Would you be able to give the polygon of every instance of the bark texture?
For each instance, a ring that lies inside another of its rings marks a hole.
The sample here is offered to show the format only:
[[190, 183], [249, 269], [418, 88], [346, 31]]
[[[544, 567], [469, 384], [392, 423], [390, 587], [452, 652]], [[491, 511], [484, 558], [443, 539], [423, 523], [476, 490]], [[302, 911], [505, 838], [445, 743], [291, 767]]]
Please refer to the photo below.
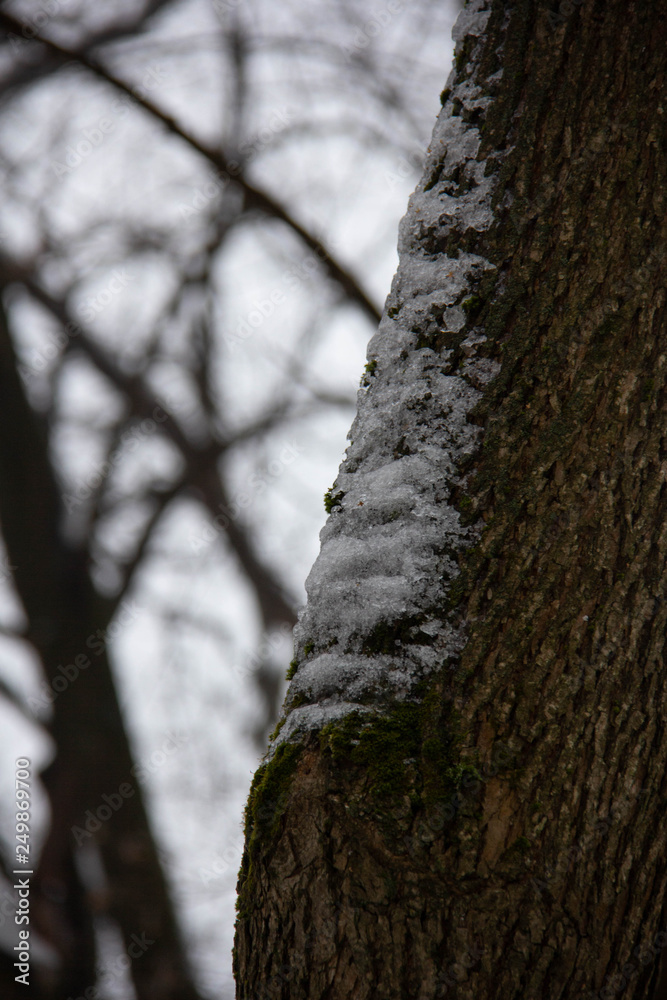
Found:
[[284, 723], [256, 777], [247, 810], [247, 845], [240, 879], [236, 963], [238, 1000], [408, 1000], [550, 1000], [585, 997], [664, 1000], [667, 875], [665, 677], [667, 506], [666, 374], [667, 22], [660, 2], [562, 4], [561, 14], [540, 3], [472, 0], [455, 28], [456, 61], [423, 176], [400, 232], [401, 262], [369, 360], [351, 447], [329, 499], [332, 508], [299, 630]]

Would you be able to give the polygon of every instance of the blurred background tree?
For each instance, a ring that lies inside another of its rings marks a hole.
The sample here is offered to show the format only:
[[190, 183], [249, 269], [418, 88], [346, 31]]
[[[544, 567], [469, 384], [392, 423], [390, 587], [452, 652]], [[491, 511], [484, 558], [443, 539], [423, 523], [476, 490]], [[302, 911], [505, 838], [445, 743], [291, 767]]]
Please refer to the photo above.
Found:
[[396, 225], [416, 180], [450, 64], [455, 3], [348, 0], [238, 0], [102, 3], [50, 0], [1, 3], [0, 163], [5, 194], [0, 211], [0, 526], [0, 663], [4, 880], [0, 892], [1, 995], [14, 996], [13, 761], [20, 756], [33, 762], [31, 937], [32, 995], [39, 1000], [91, 997], [156, 1000], [233, 996], [230, 952], [243, 801], [282, 698], [292, 632], [323, 518], [322, 495], [336, 473], [351, 417], [365, 349], [395, 268]]

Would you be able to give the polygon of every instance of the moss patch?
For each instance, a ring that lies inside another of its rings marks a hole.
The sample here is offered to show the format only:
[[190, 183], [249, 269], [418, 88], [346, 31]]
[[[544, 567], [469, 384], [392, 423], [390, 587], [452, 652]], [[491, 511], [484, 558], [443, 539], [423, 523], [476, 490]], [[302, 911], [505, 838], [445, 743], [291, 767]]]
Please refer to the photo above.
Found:
[[239, 876], [237, 908], [241, 920], [247, 915], [247, 904], [252, 892], [253, 864], [261, 852], [266, 852], [268, 843], [278, 835], [281, 819], [286, 807], [291, 784], [303, 747], [287, 742], [278, 746], [271, 760], [259, 767], [254, 777], [245, 811], [245, 849]]
[[282, 717], [278, 722], [269, 737], [269, 741], [272, 743], [276, 740], [286, 721], [286, 717]]
[[333, 487], [326, 491], [324, 498], [324, 505], [326, 513], [330, 514], [334, 507], [340, 507], [345, 494], [343, 491], [333, 494]]
[[465, 767], [459, 758], [460, 737], [457, 730], [455, 713], [449, 704], [443, 703], [440, 685], [436, 682], [418, 703], [404, 703], [396, 705], [385, 715], [378, 715], [370, 721], [366, 715], [355, 713], [325, 727], [320, 734], [321, 750], [330, 756], [338, 768], [349, 765], [363, 770], [368, 777], [368, 789], [377, 806], [388, 808], [397, 800], [409, 794], [415, 806], [428, 806], [447, 798], [460, 784]]
[[365, 364], [364, 373], [361, 379], [361, 386], [367, 388], [370, 384], [370, 379], [375, 375], [377, 367], [377, 360], [373, 359]]
[[472, 295], [461, 302], [461, 306], [468, 320], [471, 319], [480, 311], [483, 301], [479, 295]]
[[258, 768], [253, 780], [245, 813], [246, 837], [249, 848], [259, 838], [265, 835], [272, 836], [277, 830], [280, 818], [284, 810], [291, 781], [302, 751], [302, 746], [290, 743], [282, 743], [276, 750], [272, 759]]

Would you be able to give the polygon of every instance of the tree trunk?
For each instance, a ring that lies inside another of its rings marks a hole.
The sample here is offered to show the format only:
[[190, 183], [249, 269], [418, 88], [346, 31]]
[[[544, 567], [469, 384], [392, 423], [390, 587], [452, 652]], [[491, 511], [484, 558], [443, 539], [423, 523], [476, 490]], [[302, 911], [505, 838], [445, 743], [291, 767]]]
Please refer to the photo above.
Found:
[[235, 959], [239, 1000], [357, 1000], [391, 998], [494, 1000], [570, 998], [664, 998], [667, 875], [665, 675], [667, 507], [665, 249], [667, 23], [663, 3], [613, 0], [563, 3], [559, 12], [534, 0], [472, 0], [455, 27], [456, 58], [423, 173], [399, 233], [400, 264], [369, 358], [350, 447], [328, 500], [331, 509], [300, 625], [283, 723], [250, 791]]
[[[31, 880], [31, 921], [57, 953], [60, 965], [48, 982], [39, 980], [39, 967], [31, 971], [31, 996], [36, 1000], [63, 1000], [91, 994], [97, 980], [93, 909], [115, 920], [127, 952], [119, 957], [129, 965], [138, 1000], [197, 1000], [198, 996], [187, 962], [169, 891], [157, 853], [107, 657], [105, 637], [114, 605], [94, 593], [84, 552], [69, 546], [62, 536], [62, 506], [44, 434], [26, 398], [4, 312], [0, 302], [0, 430], [0, 510], [2, 529], [15, 584], [29, 623], [27, 635], [41, 659], [46, 680], [38, 702], [52, 703], [53, 718], [48, 727], [58, 751], [42, 776], [53, 816], [40, 858], [31, 857], [35, 873]], [[100, 854], [107, 886], [104, 892], [95, 891], [82, 875], [85, 848], [95, 844]], [[17, 970], [1, 966], [0, 985], [8, 990]]]

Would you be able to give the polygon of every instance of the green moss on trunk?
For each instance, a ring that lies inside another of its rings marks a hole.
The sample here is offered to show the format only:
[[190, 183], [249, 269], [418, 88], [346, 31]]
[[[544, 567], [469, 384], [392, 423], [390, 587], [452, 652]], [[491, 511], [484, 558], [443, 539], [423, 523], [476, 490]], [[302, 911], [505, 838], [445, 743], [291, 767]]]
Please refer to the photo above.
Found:
[[253, 885], [254, 864], [262, 853], [266, 851], [268, 845], [279, 834], [280, 822], [288, 801], [289, 791], [303, 747], [287, 742], [278, 746], [272, 758], [259, 767], [254, 777], [245, 811], [245, 849], [238, 884], [237, 912], [242, 920], [251, 904]]

